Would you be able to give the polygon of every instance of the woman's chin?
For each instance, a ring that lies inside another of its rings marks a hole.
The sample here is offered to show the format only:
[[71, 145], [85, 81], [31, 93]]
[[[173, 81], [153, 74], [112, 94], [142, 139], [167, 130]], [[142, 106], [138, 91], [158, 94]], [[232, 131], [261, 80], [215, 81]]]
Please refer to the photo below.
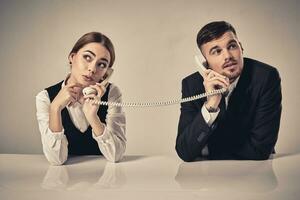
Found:
[[85, 87], [87, 87], [91, 85], [95, 85], [95, 81], [86, 81], [84, 80], [79, 83]]

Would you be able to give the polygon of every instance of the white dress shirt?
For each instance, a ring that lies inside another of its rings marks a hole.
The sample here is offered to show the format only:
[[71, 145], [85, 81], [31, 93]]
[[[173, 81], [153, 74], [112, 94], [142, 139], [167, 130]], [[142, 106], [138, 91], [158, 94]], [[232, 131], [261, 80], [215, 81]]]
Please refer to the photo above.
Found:
[[[67, 160], [68, 154], [68, 142], [63, 130], [60, 132], [52, 132], [49, 127], [49, 113], [50, 99], [47, 91], [43, 90], [37, 94], [36, 99], [37, 118], [42, 141], [43, 151], [48, 161], [54, 165], [61, 165]], [[126, 123], [125, 114], [121, 107], [115, 107], [109, 106], [107, 112], [106, 119], [106, 123], [103, 134], [97, 137], [92, 130], [93, 139], [97, 141], [100, 150], [106, 159], [112, 162], [117, 162], [122, 158], [126, 147], [126, 136], [125, 138]], [[86, 131], [89, 125], [89, 124], [84, 114], [80, 103], [76, 103], [72, 106], [67, 108], [69, 114], [72, 121], [76, 128], [82, 132]], [[111, 83], [107, 101], [118, 102], [122, 102], [122, 95], [118, 87]], [[62, 87], [66, 84], [63, 82]]]
[[[201, 111], [204, 119], [208, 125], [210, 127], [216, 119], [220, 111], [220, 108], [217, 112], [213, 112], [213, 113], [208, 111], [204, 104], [203, 105]], [[226, 108], [227, 108], [230, 97], [238, 82], [239, 78], [239, 76], [234, 82], [230, 84], [228, 90], [228, 94], [225, 98]], [[207, 145], [202, 149], [202, 155], [206, 156], [209, 155], [209, 151]]]

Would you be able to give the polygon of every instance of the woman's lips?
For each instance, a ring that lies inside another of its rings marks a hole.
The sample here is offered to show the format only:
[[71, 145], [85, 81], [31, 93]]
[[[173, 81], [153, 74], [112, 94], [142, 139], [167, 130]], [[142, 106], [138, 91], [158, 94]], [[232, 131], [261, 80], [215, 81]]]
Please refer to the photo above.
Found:
[[83, 75], [83, 79], [88, 82], [91, 82], [95, 80], [93, 78], [89, 76]]

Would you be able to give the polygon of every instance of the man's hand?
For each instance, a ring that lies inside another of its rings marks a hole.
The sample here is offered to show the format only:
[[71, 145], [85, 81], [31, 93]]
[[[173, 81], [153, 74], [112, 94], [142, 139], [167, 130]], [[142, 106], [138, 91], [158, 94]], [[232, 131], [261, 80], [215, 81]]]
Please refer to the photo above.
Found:
[[[203, 83], [206, 92], [210, 92], [213, 90], [219, 89], [222, 88], [228, 89], [229, 85], [230, 85], [229, 80], [227, 77], [220, 74], [210, 69], [207, 69], [202, 75], [204, 80]], [[206, 108], [208, 109], [210, 108], [217, 109], [221, 100], [222, 96], [222, 94], [215, 94], [217, 95], [209, 96], [207, 97], [207, 101], [205, 104]]]

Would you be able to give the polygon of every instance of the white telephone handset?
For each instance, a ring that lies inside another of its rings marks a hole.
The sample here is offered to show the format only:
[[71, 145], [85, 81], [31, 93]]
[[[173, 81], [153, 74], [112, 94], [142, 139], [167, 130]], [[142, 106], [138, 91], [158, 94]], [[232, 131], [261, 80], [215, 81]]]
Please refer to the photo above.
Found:
[[[105, 76], [103, 81], [101, 81], [100, 85], [104, 86], [106, 88], [108, 85], [109, 80], [112, 74], [113, 74], [113, 70], [112, 68], [108, 68]], [[94, 88], [90, 87], [85, 87], [82, 91], [83, 95], [86, 96], [92, 94], [93, 94], [97, 95], [97, 91]]]
[[201, 55], [195, 55], [194, 57], [197, 65], [198, 65], [200, 69], [199, 72], [203, 78], [205, 76], [205, 72], [208, 68], [208, 64], [204, 57]]
[[[208, 64], [206, 60], [203, 55], [195, 55], [195, 57], [194, 57], [196, 62], [200, 69], [199, 72], [200, 73], [202, 77], [205, 77], [206, 76], [205, 72], [206, 72], [208, 68]], [[223, 93], [225, 94], [228, 93], [228, 90], [226, 89], [225, 88]]]

